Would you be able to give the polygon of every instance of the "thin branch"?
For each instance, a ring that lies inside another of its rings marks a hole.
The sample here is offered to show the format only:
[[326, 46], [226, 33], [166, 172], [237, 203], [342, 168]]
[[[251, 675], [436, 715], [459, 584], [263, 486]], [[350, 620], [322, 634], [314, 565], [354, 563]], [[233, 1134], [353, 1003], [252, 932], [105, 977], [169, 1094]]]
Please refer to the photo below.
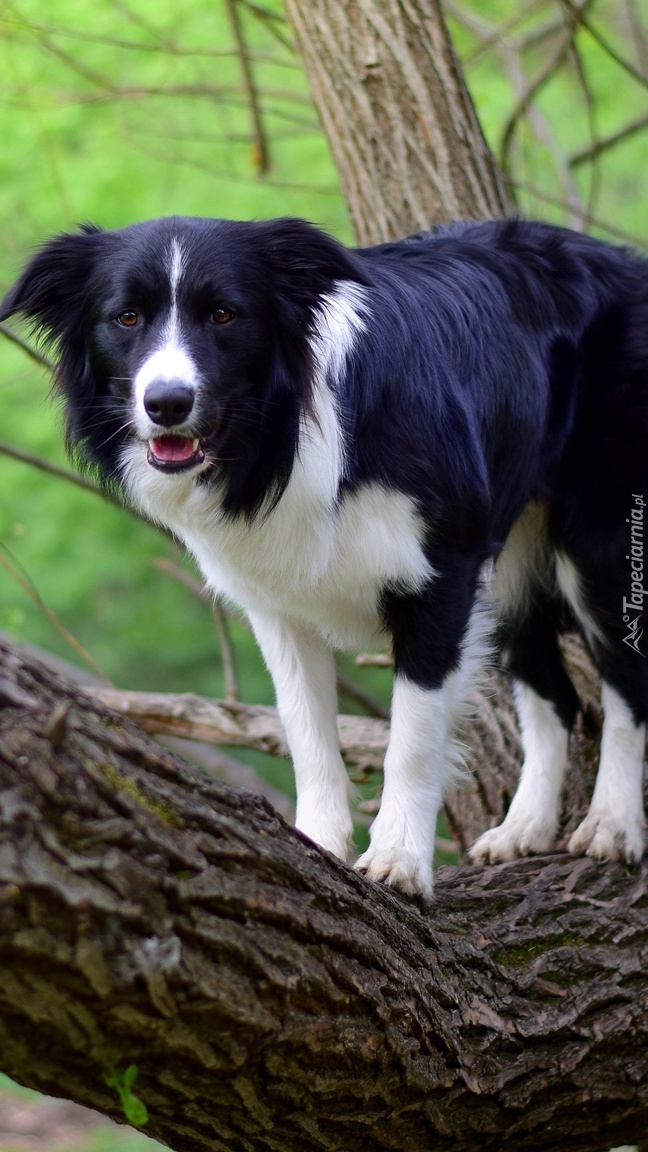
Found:
[[227, 704], [240, 701], [240, 688], [237, 674], [234, 650], [229, 632], [227, 615], [221, 603], [217, 599], [213, 605], [213, 617], [218, 638], [225, 685], [225, 696]]
[[[632, 78], [644, 87], [648, 87], [648, 77], [641, 72], [629, 61], [620, 55], [604, 36], [590, 21], [587, 17], [581, 17], [579, 22], [607, 55]], [[579, 10], [570, 0], [560, 0], [569, 13], [582, 12], [586, 5]]]
[[[615, 227], [595, 216], [586, 213], [585, 223], [590, 226], [594, 227], [606, 233], [615, 239], [641, 250], [646, 250], [646, 239], [632, 234]], [[551, 196], [533, 184], [515, 179], [506, 177], [506, 182], [513, 188], [521, 191], [525, 191], [544, 203], [567, 210], [569, 206], [566, 202], [559, 198]]]
[[[176, 157], [176, 163], [181, 163], [187, 166], [208, 174], [214, 179], [219, 179], [232, 184], [238, 183], [243, 184], [255, 183], [259, 180], [257, 176], [227, 172], [218, 169], [193, 157], [185, 156]], [[324, 196], [340, 196], [340, 190], [338, 186], [316, 185], [268, 178], [263, 182], [266, 187], [277, 188], [292, 192], [302, 192], [306, 191]], [[149, 147], [141, 149], [149, 157], [162, 160], [167, 159], [164, 155]]]
[[7, 456], [34, 467], [49, 474], [72, 483], [83, 489], [110, 501], [117, 506], [123, 509], [123, 505], [108, 494], [96, 484], [71, 470], [25, 451], [10, 444], [0, 441], [0, 454]]
[[128, 21], [136, 27], [144, 31], [153, 41], [157, 41], [163, 51], [168, 51], [169, 43], [156, 27], [148, 21], [138, 12], [133, 11], [123, 0], [112, 0], [113, 7], [120, 16]]
[[509, 158], [514, 136], [518, 123], [537, 95], [564, 61], [568, 54], [578, 27], [588, 7], [592, 4], [593, 0], [584, 0], [579, 8], [569, 6], [570, 18], [554, 49], [534, 79], [529, 84], [517, 103], [504, 127], [500, 149], [500, 162], [504, 174], [510, 176], [510, 165]]
[[[156, 43], [124, 39], [53, 25], [43, 24], [21, 18], [12, 20], [0, 17], [0, 25], [6, 38], [10, 38], [12, 34], [11, 29], [15, 27], [31, 33], [40, 33], [50, 36], [56, 36], [120, 49], [171, 55], [183, 58], [230, 59], [235, 58], [237, 54], [234, 49], [211, 49], [195, 47], [180, 47], [174, 44]], [[296, 71], [302, 71], [295, 60], [276, 55], [256, 52], [248, 52], [248, 58], [256, 63], [266, 63]]]
[[[566, 200], [570, 207], [568, 222], [582, 229], [584, 216], [584, 210], [576, 182], [571, 173], [566, 158], [554, 138], [549, 125], [537, 106], [532, 103], [528, 109], [527, 117], [530, 127], [540, 141], [552, 155], [562, 182]], [[517, 98], [521, 97], [525, 90], [527, 81], [520, 57], [520, 52], [507, 40], [502, 40], [497, 47]]]
[[120, 511], [125, 513], [142, 523], [158, 531], [163, 535], [170, 535], [165, 529], [148, 520], [136, 510], [134, 506], [124, 503], [108, 489], [101, 486], [86, 478], [80, 474], [41, 457], [36, 456], [13, 445], [0, 441], [0, 454], [19, 461], [55, 477], [74, 484], [83, 490], [99, 497]]
[[[474, 12], [465, 10], [453, 0], [447, 0], [444, 4], [444, 10], [481, 40], [477, 47], [463, 58], [464, 64], [469, 65], [473, 64], [483, 55], [510, 37], [511, 33], [532, 13], [537, 13], [539, 7], [538, 0], [529, 0], [514, 14], [499, 25], [495, 26]], [[558, 26], [562, 27], [562, 20]]]
[[[54, 43], [51, 37], [45, 33], [36, 30], [32, 33], [42, 49], [49, 52], [55, 57], [60, 60], [72, 71], [87, 81], [110, 90], [113, 86], [112, 82], [106, 77], [93, 69]], [[4, 2], [15, 15], [16, 9], [8, 0]]]
[[[90, 688], [90, 694], [118, 712], [129, 717], [146, 732], [185, 738], [218, 745], [248, 748], [284, 758], [288, 756], [282, 726], [276, 710], [270, 707], [245, 705], [234, 701], [209, 700], [192, 694], [171, 694], [122, 691], [117, 689]], [[365, 717], [340, 715], [337, 721], [341, 753], [346, 763], [353, 768], [381, 770], [388, 737], [387, 721]]]
[[637, 118], [607, 137], [600, 138], [593, 144], [586, 148], [573, 153], [568, 159], [569, 166], [574, 168], [601, 155], [605, 151], [615, 147], [648, 127], [648, 114]]
[[[198, 83], [124, 87], [116, 87], [106, 82], [105, 85], [98, 84], [104, 91], [70, 94], [65, 96], [59, 94], [58, 100], [64, 100], [68, 103], [87, 104], [98, 104], [111, 101], [149, 99], [153, 97], [176, 98], [185, 97], [229, 102], [238, 107], [247, 107], [247, 102], [241, 94], [240, 87], [234, 84], [215, 85]], [[264, 87], [261, 91], [262, 96], [298, 104], [307, 107], [312, 107], [308, 95], [286, 88]]]
[[99, 679], [110, 687], [112, 683], [91, 655], [62, 622], [57, 615], [45, 602], [38, 591], [31, 577], [22, 564], [5, 543], [0, 540], [0, 564], [30, 598], [71, 648], [92, 670]]
[[35, 362], [46, 369], [52, 374], [55, 370], [55, 364], [36, 348], [20, 336], [9, 326], [4, 322], [0, 322], [0, 332], [29, 356]]
[[338, 670], [337, 675], [337, 684], [338, 692], [359, 705], [368, 715], [381, 719], [389, 719], [389, 710], [385, 707], [374, 697], [362, 689], [350, 678]]
[[392, 654], [376, 653], [378, 654], [359, 654], [355, 659], [355, 664], [360, 667], [393, 668], [394, 663]]
[[161, 572], [171, 577], [181, 583], [199, 599], [207, 604], [211, 598], [210, 594], [205, 585], [198, 580], [172, 561], [162, 557], [154, 557], [152, 561], [153, 566]]
[[639, 64], [643, 74], [648, 74], [648, 42], [640, 13], [634, 0], [625, 0], [625, 8], [627, 15], [633, 41], [636, 51]]
[[[570, 52], [574, 61], [575, 69], [583, 97], [586, 110], [590, 147], [593, 147], [597, 140], [596, 121], [596, 103], [589, 83], [583, 58], [575, 37], [570, 44]], [[590, 167], [586, 212], [583, 219], [583, 227], [587, 218], [594, 210], [600, 185], [599, 174], [599, 168], [595, 159]]]
[[287, 27], [287, 22], [285, 18], [282, 14], [273, 12], [250, 0], [240, 0], [251, 15], [261, 23], [264, 27], [283, 47], [287, 48], [290, 52], [294, 51], [293, 46], [289, 38], [280, 29], [280, 27]]
[[238, 0], [225, 0], [225, 6], [228, 14], [237, 48], [237, 54], [240, 61], [243, 83], [246, 92], [251, 120], [254, 145], [253, 159], [254, 165], [261, 174], [265, 174], [269, 170], [270, 165], [268, 144], [263, 125], [258, 91], [243, 31], [238, 5]]

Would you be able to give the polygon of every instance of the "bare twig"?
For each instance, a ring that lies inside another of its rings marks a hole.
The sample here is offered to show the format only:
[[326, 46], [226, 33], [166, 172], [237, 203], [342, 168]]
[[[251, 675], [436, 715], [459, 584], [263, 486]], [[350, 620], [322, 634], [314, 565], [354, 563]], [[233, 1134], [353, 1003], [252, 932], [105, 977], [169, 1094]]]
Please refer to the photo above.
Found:
[[[575, 180], [570, 171], [567, 160], [555, 139], [548, 123], [536, 105], [531, 103], [527, 111], [528, 123], [537, 137], [552, 156], [561, 179], [566, 201], [569, 205], [568, 221], [571, 225], [579, 228], [583, 227], [584, 209]], [[502, 40], [497, 46], [517, 98], [521, 98], [526, 88], [527, 81], [520, 57], [520, 51], [516, 49], [510, 41]]]
[[[648, 87], [648, 77], [617, 51], [589, 19], [581, 14], [579, 22], [607, 55], [632, 78], [644, 87]], [[569, 0], [560, 0], [564, 7], [571, 13], [583, 12], [586, 5], [579, 9]]]
[[251, 0], [239, 0], [250, 14], [256, 18], [281, 45], [292, 52], [293, 48], [292, 44], [288, 36], [284, 34], [282, 29], [287, 27], [287, 23], [283, 15], [265, 8]]
[[167, 559], [162, 557], [157, 557], [152, 560], [153, 566], [165, 574], [173, 578], [181, 583], [198, 598], [208, 603], [211, 598], [210, 594], [205, 585], [187, 572], [178, 565]]
[[213, 616], [219, 643], [225, 685], [226, 703], [232, 703], [240, 700], [240, 690], [236, 667], [234, 651], [229, 632], [227, 615], [221, 603], [216, 600], [213, 606]]
[[520, 26], [530, 13], [536, 13], [541, 5], [537, 0], [529, 0], [512, 15], [500, 24], [496, 26], [474, 12], [465, 9], [454, 0], [446, 0], [444, 10], [481, 40], [477, 47], [464, 58], [464, 64], [470, 65], [511, 35], [514, 30]]
[[54, 372], [55, 368], [55, 364], [35, 347], [19, 335], [8, 325], [4, 322], [0, 322], [0, 332], [23, 351], [35, 362], [46, 369], [50, 372]]
[[574, 168], [601, 155], [604, 151], [612, 149], [648, 127], [648, 114], [639, 117], [625, 125], [620, 129], [606, 137], [600, 138], [586, 148], [573, 153], [568, 159], [569, 166]]
[[[592, 89], [589, 83], [583, 58], [575, 37], [570, 44], [570, 52], [574, 61], [575, 69], [583, 97], [586, 111], [590, 144], [592, 148], [597, 140], [596, 121], [596, 105]], [[591, 216], [594, 210], [600, 185], [599, 174], [599, 168], [594, 157], [589, 172], [589, 183], [586, 212], [583, 219], [583, 227], [588, 216]]]
[[[595, 227], [615, 239], [639, 249], [646, 249], [646, 239], [624, 231], [593, 215], [586, 214], [585, 221], [588, 226]], [[553, 197], [538, 187], [530, 183], [507, 177], [507, 182], [515, 189], [528, 192], [540, 201], [547, 204], [567, 210], [569, 206], [566, 202], [558, 197]]]
[[99, 497], [120, 511], [155, 529], [163, 535], [169, 535], [166, 529], [148, 520], [136, 510], [133, 505], [124, 503], [108, 488], [104, 488], [74, 471], [32, 454], [0, 440], [0, 454], [19, 461], [42, 471], [57, 478], [62, 479], [74, 484], [83, 490]]
[[64, 479], [85, 490], [109, 500], [121, 509], [124, 507], [97, 485], [71, 470], [40, 457], [34, 455], [7, 443], [0, 441], [0, 454], [4, 455], [30, 465], [58, 478]]
[[359, 654], [355, 659], [356, 665], [360, 667], [368, 667], [393, 668], [393, 655], [379, 653], [377, 654]]
[[563, 32], [545, 63], [519, 99], [504, 127], [500, 149], [500, 162], [505, 175], [510, 175], [510, 152], [518, 123], [534, 99], [567, 57], [579, 24], [593, 0], [584, 0], [580, 7], [569, 4], [569, 19]]
[[[175, 44], [131, 40], [54, 25], [45, 24], [23, 18], [8, 19], [0, 15], [0, 22], [5, 38], [11, 38], [14, 34], [11, 29], [21, 29], [29, 33], [37, 33], [106, 46], [123, 50], [172, 55], [180, 58], [231, 59], [237, 56], [235, 49], [212, 49], [201, 47], [181, 47]], [[300, 70], [298, 63], [293, 59], [277, 55], [252, 51], [248, 51], [248, 58], [256, 63], [266, 63], [296, 71]]]
[[45, 602], [42, 598], [29, 574], [17, 558], [13, 554], [6, 544], [0, 541], [0, 564], [31, 599], [68, 644], [106, 685], [111, 685], [111, 681], [86, 649], [66, 627], [55, 613]]
[[338, 692], [359, 705], [365, 711], [367, 715], [382, 719], [389, 719], [389, 710], [380, 703], [377, 699], [357, 685], [353, 680], [338, 670], [337, 675], [337, 684]]
[[[90, 689], [91, 694], [113, 709], [129, 717], [147, 732], [181, 737], [219, 745], [245, 747], [282, 757], [288, 756], [282, 726], [275, 709], [262, 706], [252, 706], [230, 701], [209, 700], [190, 694], [179, 695], [120, 691], [115, 689]], [[343, 715], [338, 717], [338, 732], [342, 755], [348, 765], [364, 769], [381, 770], [388, 734], [388, 724], [385, 720]]]
[[[179, 97], [200, 98], [231, 103], [233, 106], [247, 107], [247, 103], [238, 85], [234, 84], [217, 85], [204, 83], [133, 86], [115, 86], [107, 83], [97, 85], [100, 91], [70, 94], [66, 96], [60, 93], [58, 99], [66, 103], [97, 104], [111, 101], [149, 99], [153, 97], [175, 98]], [[308, 96], [295, 90], [265, 86], [260, 92], [265, 97], [282, 100], [309, 108], [311, 104]]]
[[625, 9], [628, 17], [633, 43], [635, 47], [640, 68], [643, 74], [648, 75], [648, 41], [642, 19], [640, 13], [637, 8], [636, 0], [625, 0]]
[[259, 95], [243, 31], [238, 4], [238, 0], [225, 0], [225, 5], [231, 25], [237, 49], [237, 55], [240, 61], [243, 83], [247, 97], [252, 125], [254, 145], [254, 164], [260, 174], [265, 174], [269, 169], [270, 165], [268, 144], [263, 125]]
[[[110, 90], [112, 89], [113, 83], [110, 78], [97, 72], [86, 64], [83, 60], [79, 59], [67, 52], [55, 43], [50, 35], [34, 27], [31, 33], [43, 49], [62, 61], [68, 68], [87, 81]], [[4, 0], [6, 7], [14, 14], [14, 18], [20, 23], [20, 16], [13, 4], [8, 0]]]

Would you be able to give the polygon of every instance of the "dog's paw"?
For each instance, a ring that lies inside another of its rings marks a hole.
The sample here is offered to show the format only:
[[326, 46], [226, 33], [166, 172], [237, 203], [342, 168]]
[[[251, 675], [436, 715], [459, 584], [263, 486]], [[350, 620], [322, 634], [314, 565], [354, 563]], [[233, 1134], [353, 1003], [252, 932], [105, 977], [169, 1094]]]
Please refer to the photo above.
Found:
[[556, 828], [555, 823], [543, 820], [540, 816], [522, 819], [505, 819], [501, 825], [482, 834], [470, 849], [468, 854], [472, 863], [481, 865], [507, 862], [532, 854], [542, 854], [552, 851], [556, 837]]
[[432, 865], [426, 860], [422, 860], [414, 854], [402, 848], [393, 848], [382, 850], [370, 848], [356, 862], [355, 868], [373, 881], [384, 883], [408, 895], [421, 895], [427, 898], [432, 896]]
[[301, 808], [298, 811], [295, 825], [296, 829], [319, 846], [327, 850], [340, 859], [346, 861], [351, 857], [353, 846], [353, 827], [350, 815], [342, 814], [335, 816], [324, 814], [320, 811]]
[[619, 860], [629, 863], [634, 863], [640, 860], [644, 852], [645, 840], [643, 821], [637, 813], [627, 814], [620, 817], [606, 810], [592, 809], [570, 838], [568, 849], [571, 853], [579, 855], [584, 854], [602, 861]]

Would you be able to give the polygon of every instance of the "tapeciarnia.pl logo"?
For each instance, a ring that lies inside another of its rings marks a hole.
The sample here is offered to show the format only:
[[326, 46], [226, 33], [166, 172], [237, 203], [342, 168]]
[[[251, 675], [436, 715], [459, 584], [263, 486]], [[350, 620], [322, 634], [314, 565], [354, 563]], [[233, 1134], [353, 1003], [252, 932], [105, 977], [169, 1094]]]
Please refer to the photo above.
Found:
[[644, 605], [643, 598], [648, 592], [643, 586], [644, 566], [643, 554], [644, 550], [644, 516], [645, 502], [642, 495], [632, 494], [635, 504], [626, 520], [630, 527], [630, 550], [625, 559], [630, 561], [631, 579], [631, 591], [629, 597], [623, 596], [623, 621], [629, 631], [622, 641], [645, 658], [645, 656], [638, 645], [644, 632], [641, 623]]

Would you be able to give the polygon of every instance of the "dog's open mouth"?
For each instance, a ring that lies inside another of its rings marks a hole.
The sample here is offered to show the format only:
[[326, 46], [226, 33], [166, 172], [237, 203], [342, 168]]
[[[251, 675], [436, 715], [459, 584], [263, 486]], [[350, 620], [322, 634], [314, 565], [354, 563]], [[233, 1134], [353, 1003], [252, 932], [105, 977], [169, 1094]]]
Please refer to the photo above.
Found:
[[205, 459], [205, 454], [200, 439], [173, 434], [165, 435], [149, 439], [147, 458], [149, 464], [161, 472], [174, 473], [187, 471], [203, 463]]

